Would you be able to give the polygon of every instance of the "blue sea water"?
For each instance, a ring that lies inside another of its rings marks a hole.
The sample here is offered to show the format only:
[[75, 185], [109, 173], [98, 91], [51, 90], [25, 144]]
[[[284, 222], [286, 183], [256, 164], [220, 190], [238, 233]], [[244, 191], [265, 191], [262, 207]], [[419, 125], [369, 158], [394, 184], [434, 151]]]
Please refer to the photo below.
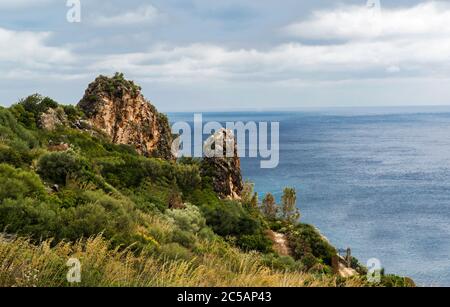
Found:
[[[435, 113], [417, 113], [410, 110], [366, 111], [319, 110], [313, 112], [203, 113], [204, 121], [257, 121], [280, 121], [280, 165], [274, 169], [260, 169], [258, 159], [242, 159], [242, 170], [245, 178], [254, 182], [259, 193], [272, 192], [279, 198], [284, 187], [291, 186], [296, 188], [299, 196], [298, 205], [304, 222], [314, 224], [338, 248], [352, 247], [352, 253], [364, 264], [371, 258], [378, 258], [387, 273], [393, 273], [412, 277], [419, 285], [436, 286], [450, 286], [450, 113], [442, 110]], [[186, 113], [169, 114], [171, 121], [192, 121], [194, 115]]]

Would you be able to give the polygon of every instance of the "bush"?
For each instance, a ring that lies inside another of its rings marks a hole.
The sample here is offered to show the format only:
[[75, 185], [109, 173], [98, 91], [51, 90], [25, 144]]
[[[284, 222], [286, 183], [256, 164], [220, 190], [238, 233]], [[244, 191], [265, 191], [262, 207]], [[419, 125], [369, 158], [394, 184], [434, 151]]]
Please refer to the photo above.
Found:
[[181, 245], [187, 248], [191, 248], [195, 245], [196, 239], [195, 235], [192, 233], [187, 231], [179, 230], [181, 229], [176, 229], [173, 233], [172, 237], [172, 241]]
[[11, 110], [19, 122], [23, 124], [26, 128], [34, 129], [36, 128], [41, 114], [46, 112], [50, 108], [57, 108], [58, 106], [57, 102], [48, 97], [44, 97], [38, 94], [33, 94], [21, 100], [16, 104], [11, 107]]
[[51, 203], [39, 201], [39, 200], [28, 198], [19, 198], [17, 199], [4, 199], [0, 205], [0, 224], [1, 230], [4, 230], [21, 235], [29, 235], [37, 239], [44, 238], [57, 237], [57, 232], [61, 229], [58, 220], [58, 216], [59, 210], [57, 206]]
[[307, 254], [301, 258], [301, 262], [306, 269], [307, 271], [312, 269], [319, 263], [318, 259], [311, 254]]
[[394, 275], [382, 275], [380, 285], [384, 287], [416, 287], [416, 286], [413, 280], [407, 277], [402, 277]]
[[[56, 131], [50, 132], [46, 132], [47, 140], [48, 138], [49, 143], [57, 144], [64, 143], [69, 143], [72, 148], [76, 148], [79, 153], [86, 158], [93, 158], [105, 156], [110, 154], [104, 147], [105, 144], [103, 139], [93, 136], [88, 133], [66, 128], [61, 126]], [[114, 145], [110, 146], [114, 148]]]
[[298, 224], [293, 229], [288, 232], [288, 241], [295, 258], [306, 262], [305, 266], [309, 267], [312, 262], [311, 257], [317, 258], [318, 260], [322, 261], [328, 265], [331, 265], [332, 257], [336, 255], [336, 251], [320, 234], [313, 226], [305, 224]]
[[108, 182], [116, 186], [127, 188], [138, 187], [144, 182], [148, 180], [156, 181], [160, 183], [170, 184], [175, 181], [182, 191], [191, 191], [200, 186], [201, 179], [198, 167], [191, 165], [180, 165], [153, 158], [147, 158], [139, 156], [132, 156], [128, 155], [113, 159], [102, 159], [97, 162], [101, 168], [102, 175], [106, 178]]
[[193, 233], [197, 233], [205, 227], [206, 227], [206, 221], [201, 212], [199, 208], [193, 205], [188, 204], [184, 210], [175, 209], [167, 210], [166, 212], [167, 216], [173, 219], [180, 229], [189, 232]]
[[239, 202], [229, 201], [220, 201], [215, 204], [202, 204], [201, 207], [204, 217], [205, 216], [207, 223], [214, 231], [216, 233], [222, 236], [230, 236], [251, 235], [259, 233], [263, 230], [263, 226], [260, 220], [251, 215]]
[[25, 129], [22, 125], [18, 123], [16, 119], [11, 112], [5, 109], [0, 107], [0, 142], [11, 146], [15, 149], [19, 145], [21, 150], [28, 150], [33, 148], [39, 145], [39, 143], [34, 132]]
[[38, 198], [42, 199], [46, 196], [46, 191], [44, 186], [40, 180], [38, 176], [33, 173], [14, 168], [5, 164], [0, 164], [0, 203], [6, 199], [20, 199], [28, 197]]
[[266, 235], [262, 233], [257, 233], [259, 234], [249, 235], [244, 235], [239, 237], [237, 241], [237, 246], [246, 251], [258, 251], [264, 253], [268, 253], [273, 251], [272, 246], [273, 242], [269, 239], [268, 239]]
[[[77, 199], [72, 202], [70, 207], [60, 207], [58, 199], [42, 195], [36, 195], [43, 186], [34, 182], [37, 176], [29, 183], [30, 179], [26, 173], [25, 179], [16, 181], [18, 188], [12, 191], [14, 198], [1, 198], [0, 205], [0, 229], [24, 235], [29, 235], [36, 239], [53, 237], [58, 240], [66, 239], [71, 240], [77, 240], [83, 237], [87, 237], [101, 233], [118, 244], [132, 244], [131, 238], [135, 220], [132, 204], [124, 199], [116, 199], [99, 191], [88, 191], [82, 192]], [[10, 187], [4, 184], [1, 188], [0, 193], [5, 194], [3, 187]], [[0, 185], [6, 181], [1, 180]]]
[[67, 119], [71, 122], [73, 122], [83, 117], [84, 114], [83, 113], [78, 107], [70, 105], [65, 105], [61, 107], [63, 108], [65, 115], [66, 113]]
[[15, 167], [26, 167], [30, 165], [35, 157], [32, 151], [19, 149], [13, 147], [7, 146], [0, 144], [0, 163], [6, 163], [11, 165]]
[[148, 236], [154, 239], [159, 244], [163, 244], [172, 242], [173, 237], [173, 233], [176, 228], [174, 224], [173, 220], [167, 218], [166, 216], [160, 213], [156, 214], [149, 215], [145, 214], [141, 215], [141, 219], [140, 223], [145, 229], [144, 233]]
[[59, 184], [66, 184], [68, 178], [91, 179], [94, 177], [90, 166], [86, 159], [79, 156], [72, 151], [67, 151], [65, 152], [57, 152], [49, 153], [41, 157], [38, 162], [38, 174], [44, 179]]
[[88, 203], [76, 207], [72, 207], [62, 211], [60, 218], [60, 222], [63, 226], [59, 233], [59, 237], [70, 240], [76, 240], [79, 238], [86, 238], [94, 234], [98, 234], [104, 232], [106, 237], [111, 236], [111, 228], [108, 212], [101, 205], [94, 203]]
[[75, 239], [81, 237], [86, 237], [103, 232], [106, 237], [110, 238], [114, 238], [118, 241], [127, 241], [132, 231], [136, 219], [133, 212], [133, 205], [127, 199], [117, 199], [105, 194], [103, 191], [98, 190], [96, 191], [86, 191], [80, 196], [83, 204], [73, 208], [69, 208], [64, 212], [63, 221], [67, 226], [65, 227], [66, 231], [62, 236], [69, 239]]
[[263, 264], [271, 268], [272, 269], [279, 271], [287, 272], [302, 271], [304, 268], [303, 264], [299, 262], [294, 260], [292, 257], [288, 256], [279, 256], [275, 254], [268, 254], [263, 256], [262, 260]]

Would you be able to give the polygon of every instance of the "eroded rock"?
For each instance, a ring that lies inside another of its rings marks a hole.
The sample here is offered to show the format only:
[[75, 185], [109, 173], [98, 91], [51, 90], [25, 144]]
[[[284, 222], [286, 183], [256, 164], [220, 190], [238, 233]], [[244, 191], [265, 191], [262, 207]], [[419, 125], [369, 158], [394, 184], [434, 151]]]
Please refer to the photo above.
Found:
[[117, 74], [111, 78], [103, 76], [98, 77], [94, 82], [89, 85], [83, 98], [78, 105], [83, 111], [87, 117], [88, 123], [106, 134], [114, 144], [126, 144], [135, 146], [137, 152], [143, 155], [171, 160], [173, 156], [170, 149], [172, 138], [171, 130], [166, 116], [158, 112], [154, 106], [147, 101], [141, 93], [141, 88], [131, 81], [125, 80], [121, 74]]
[[220, 198], [229, 199], [240, 200], [242, 195], [243, 184], [237, 147], [234, 134], [231, 130], [221, 129], [205, 141], [204, 151], [206, 156], [202, 161], [201, 170], [202, 176], [210, 178], [214, 190]]
[[68, 123], [67, 117], [62, 108], [58, 107], [59, 108], [49, 108], [45, 113], [41, 114], [39, 122], [40, 127], [45, 130], [52, 131], [54, 131], [58, 126], [67, 125]]

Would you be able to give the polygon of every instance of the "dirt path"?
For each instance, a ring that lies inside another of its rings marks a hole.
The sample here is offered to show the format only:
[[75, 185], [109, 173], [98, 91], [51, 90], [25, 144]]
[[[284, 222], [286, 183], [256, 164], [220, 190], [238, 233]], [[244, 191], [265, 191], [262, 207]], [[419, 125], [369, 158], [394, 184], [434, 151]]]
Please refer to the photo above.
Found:
[[284, 256], [290, 256], [291, 254], [291, 249], [289, 248], [287, 240], [285, 235], [281, 233], [278, 233], [270, 230], [268, 234], [273, 243], [273, 248], [279, 255]]

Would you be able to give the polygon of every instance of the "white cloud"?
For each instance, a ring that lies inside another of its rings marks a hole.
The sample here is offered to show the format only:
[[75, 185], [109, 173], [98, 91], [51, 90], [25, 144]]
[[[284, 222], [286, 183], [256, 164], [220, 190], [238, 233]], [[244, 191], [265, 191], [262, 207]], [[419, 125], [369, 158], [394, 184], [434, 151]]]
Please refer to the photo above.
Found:
[[143, 78], [162, 81], [191, 81], [200, 80], [206, 82], [210, 80], [273, 82], [283, 82], [287, 80], [329, 80], [333, 81], [363, 78], [389, 78], [395, 76], [404, 78], [433, 77], [441, 77], [450, 74], [450, 4], [439, 2], [430, 2], [407, 8], [383, 10], [380, 18], [382, 27], [371, 27], [370, 16], [377, 17], [365, 7], [346, 6], [329, 11], [314, 12], [309, 20], [290, 25], [285, 29], [300, 38], [317, 39], [338, 39], [333, 43], [313, 44], [309, 42], [292, 42], [279, 45], [269, 49], [233, 49], [211, 44], [194, 44], [183, 46], [159, 46], [145, 52], [111, 55], [102, 58], [92, 63], [91, 68], [98, 71], [107, 70], [118, 70], [132, 73]]
[[69, 75], [74, 73], [71, 69], [72, 65], [76, 64], [76, 57], [67, 49], [60, 47], [48, 46], [47, 41], [52, 34], [48, 32], [39, 32], [13, 31], [0, 28], [0, 46], [4, 46], [0, 51], [0, 79], [7, 79], [21, 80], [26, 79], [34, 79], [38, 80], [51, 75]]
[[151, 5], [147, 5], [134, 10], [125, 12], [117, 15], [111, 16], [104, 16], [96, 17], [95, 24], [99, 26], [115, 26], [147, 24], [153, 23], [161, 19], [162, 13], [158, 9]]
[[420, 75], [426, 75], [431, 72], [450, 71], [450, 37], [448, 38], [423, 41], [401, 41], [397, 43], [385, 42], [359, 42], [344, 44], [314, 46], [297, 43], [284, 44], [268, 50], [244, 49], [229, 49], [214, 45], [196, 44], [180, 47], [172, 47], [162, 46], [145, 52], [113, 55], [107, 56], [95, 62], [91, 67], [96, 70], [117, 70], [131, 72], [135, 75], [158, 80], [209, 80], [213, 78], [222, 80], [273, 81], [287, 80], [292, 78], [325, 79], [348, 78], [349, 74], [366, 73], [368, 78], [374, 73], [401, 73], [400, 67], [406, 67], [406, 71], [415, 76]]
[[401, 71], [401, 68], [397, 66], [393, 65], [394, 66], [389, 66], [386, 70], [387, 72], [392, 73], [397, 73]]
[[333, 39], [342, 39], [347, 40], [380, 38], [430, 36], [442, 36], [450, 34], [450, 3], [439, 1], [431, 1], [408, 8], [390, 9], [383, 9], [379, 12], [367, 8], [362, 6], [347, 6], [332, 10], [314, 12], [310, 19], [291, 24], [284, 28], [285, 33], [298, 38], [326, 40]]
[[[22, 77], [37, 78], [45, 72], [62, 79], [75, 75], [78, 79], [87, 75], [106, 74], [121, 71], [140, 82], [195, 83], [207, 86], [217, 82], [223, 82], [238, 87], [247, 84], [279, 85], [297, 87], [301, 84], [324, 84], [328, 82], [338, 84], [344, 80], [369, 80], [416, 79], [437, 80], [450, 75], [450, 25], [445, 25], [444, 18], [450, 18], [450, 6], [443, 3], [431, 2], [407, 8], [383, 11], [383, 27], [381, 32], [366, 32], [364, 25], [367, 8], [341, 7], [333, 11], [313, 13], [310, 19], [288, 27], [300, 40], [263, 49], [249, 48], [230, 48], [212, 43], [177, 45], [159, 45], [143, 51], [129, 53], [98, 55], [94, 52], [76, 56], [65, 46], [54, 47], [47, 44], [51, 33], [13, 31], [0, 28], [0, 45], [9, 47], [0, 49], [0, 67], [3, 77], [18, 78]], [[130, 11], [117, 16], [100, 18], [97, 22], [102, 25], [112, 25], [155, 22], [161, 14], [151, 6], [148, 10]], [[316, 43], [302, 40], [307, 39], [337, 39], [337, 41]], [[341, 23], [348, 18], [353, 21]]]
[[47, 65], [68, 63], [73, 61], [74, 57], [71, 52], [61, 47], [53, 47], [46, 44], [46, 42], [52, 33], [45, 32], [14, 31], [0, 28], [0, 45], [5, 47], [0, 49], [0, 60], [2, 64], [11, 63], [37, 67]]
[[48, 4], [55, 1], [56, 0], [0, 0], [0, 9], [19, 9], [26, 8], [35, 7]]

